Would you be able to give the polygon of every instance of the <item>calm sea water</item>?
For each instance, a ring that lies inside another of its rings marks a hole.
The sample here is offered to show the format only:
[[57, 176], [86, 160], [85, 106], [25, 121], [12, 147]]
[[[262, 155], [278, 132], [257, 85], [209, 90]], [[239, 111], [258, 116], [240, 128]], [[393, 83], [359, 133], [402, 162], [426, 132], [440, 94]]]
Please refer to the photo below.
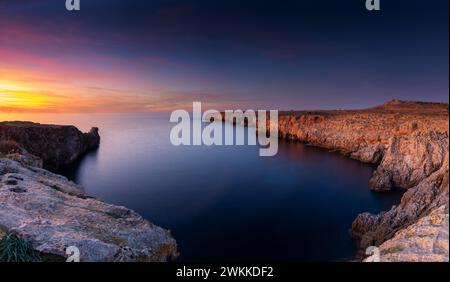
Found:
[[171, 230], [178, 243], [182, 261], [336, 261], [352, 259], [355, 253], [355, 246], [349, 234], [352, 220], [363, 211], [376, 212], [387, 210], [399, 202], [400, 195], [396, 193], [381, 194], [370, 191], [368, 183], [372, 172], [371, 167], [334, 153], [296, 143], [279, 142], [279, 153], [275, 157], [259, 158], [257, 146], [206, 146], [176, 147], [171, 145], [169, 138], [170, 126], [168, 114], [97, 114], [93, 115], [58, 115], [32, 116], [34, 121], [62, 124], [73, 124], [85, 131], [92, 126], [99, 126], [102, 139], [100, 149], [90, 153], [79, 162], [64, 172], [66, 176], [85, 187], [86, 192], [108, 202], [132, 208], [151, 222]]

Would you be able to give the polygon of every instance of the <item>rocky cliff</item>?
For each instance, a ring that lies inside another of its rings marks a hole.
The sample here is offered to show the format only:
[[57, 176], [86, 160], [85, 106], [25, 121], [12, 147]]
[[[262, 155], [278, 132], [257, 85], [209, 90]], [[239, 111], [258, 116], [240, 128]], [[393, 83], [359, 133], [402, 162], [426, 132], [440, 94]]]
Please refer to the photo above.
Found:
[[177, 257], [176, 243], [168, 231], [150, 223], [134, 212], [126, 208], [105, 203], [89, 196], [84, 193], [81, 187], [63, 177], [36, 167], [26, 167], [17, 162], [4, 158], [0, 158], [0, 230], [17, 234], [31, 243], [34, 249], [40, 252], [42, 257], [50, 256], [62, 258], [66, 257], [65, 251], [67, 247], [72, 246], [79, 248], [81, 261], [165, 261]]
[[18, 143], [21, 147], [31, 154], [41, 158], [45, 167], [53, 170], [71, 163], [90, 150], [98, 147], [100, 142], [100, 137], [98, 133], [98, 128], [93, 128], [87, 133], [83, 133], [73, 126], [49, 125], [44, 125], [36, 123], [26, 122], [0, 122], [0, 141], [12, 140]]
[[[64, 260], [67, 256], [65, 252], [67, 247], [74, 246], [79, 249], [81, 261], [163, 261], [174, 259], [177, 255], [177, 245], [170, 232], [150, 223], [134, 212], [126, 208], [105, 203], [84, 193], [82, 188], [64, 177], [50, 172], [41, 168], [43, 159], [44, 163], [58, 166], [68, 164], [77, 158], [85, 151], [98, 146], [99, 139], [98, 132], [95, 128], [88, 134], [83, 134], [73, 126], [47, 126], [38, 124], [13, 122], [15, 123], [0, 123], [0, 138], [8, 141], [0, 141], [0, 239], [7, 234], [18, 236], [30, 244], [42, 260]], [[37, 157], [28, 152], [32, 152], [42, 158]]]
[[[379, 192], [394, 189], [401, 189], [405, 191], [400, 203], [389, 211], [376, 215], [365, 213], [359, 215], [352, 224], [352, 233], [357, 240], [361, 251], [370, 245], [381, 246], [382, 252], [389, 248], [390, 252], [384, 259], [389, 261], [402, 260], [449, 260], [448, 238], [449, 168], [449, 137], [448, 104], [400, 101], [394, 100], [374, 108], [363, 110], [349, 110], [294, 112], [284, 112], [280, 114], [278, 127], [280, 138], [294, 140], [320, 147], [338, 151], [352, 158], [377, 165], [376, 169], [370, 183], [372, 189]], [[442, 209], [440, 223], [443, 227], [438, 231], [428, 217]], [[426, 233], [429, 238], [426, 242], [427, 246], [418, 247], [421, 235]], [[399, 254], [395, 254], [395, 248], [387, 247], [394, 245], [397, 241], [401, 241], [401, 246], [398, 250]], [[447, 232], [441, 231], [446, 228]]]
[[[449, 213], [448, 206], [444, 205], [435, 209], [427, 215], [422, 217], [414, 223], [397, 231], [392, 238], [379, 245], [379, 258], [381, 262], [441, 262], [449, 260]], [[371, 261], [370, 256], [363, 261]]]

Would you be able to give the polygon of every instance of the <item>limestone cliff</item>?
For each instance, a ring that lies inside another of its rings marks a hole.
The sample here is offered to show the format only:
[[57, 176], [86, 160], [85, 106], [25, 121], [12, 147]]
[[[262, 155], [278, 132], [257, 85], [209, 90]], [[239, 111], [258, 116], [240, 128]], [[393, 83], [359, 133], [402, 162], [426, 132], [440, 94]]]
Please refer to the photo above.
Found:
[[[432, 236], [438, 236], [441, 240], [430, 241], [442, 246], [442, 232], [434, 234], [435, 229], [431, 224], [426, 231], [428, 221], [424, 219], [443, 206], [448, 210], [449, 196], [449, 161], [448, 104], [416, 102], [393, 100], [375, 108], [363, 110], [351, 110], [288, 112], [281, 113], [278, 126], [280, 138], [294, 140], [320, 147], [338, 151], [352, 158], [378, 166], [370, 182], [371, 188], [376, 191], [387, 191], [393, 189], [401, 189], [406, 191], [399, 204], [389, 211], [376, 215], [365, 213], [358, 216], [352, 224], [352, 232], [363, 252], [370, 245], [385, 246], [389, 243], [382, 244], [390, 239], [389, 246], [398, 239], [402, 241], [402, 253], [407, 253], [412, 256], [391, 254], [386, 260], [394, 261], [411, 260], [448, 260], [448, 232], [446, 239], [447, 248], [439, 248], [439, 256], [425, 253], [435, 249], [431, 246], [420, 249], [420, 255], [413, 256], [414, 251], [410, 248], [418, 238], [398, 235], [408, 228], [415, 230], [415, 226], [420, 226], [421, 232], [428, 232]], [[448, 231], [448, 211], [447, 220], [442, 223]]]
[[169, 231], [163, 229], [150, 223], [134, 212], [126, 208], [105, 203], [89, 196], [84, 193], [81, 187], [63, 177], [37, 167], [25, 166], [15, 161], [0, 157], [0, 227], [1, 233], [10, 232], [17, 234], [31, 243], [34, 249], [40, 252], [43, 257], [51, 255], [55, 257], [66, 258], [65, 249], [71, 245], [79, 248], [81, 261], [165, 261], [177, 257], [177, 246]]
[[[428, 215], [422, 217], [413, 224], [396, 232], [393, 238], [386, 241], [379, 246], [380, 262], [396, 262], [400, 261], [415, 262], [449, 262], [449, 211], [447, 205], [435, 209]], [[368, 257], [365, 261], [371, 260]]]
[[74, 246], [80, 249], [80, 261], [164, 261], [174, 259], [177, 255], [177, 245], [170, 232], [152, 224], [128, 208], [108, 204], [85, 194], [82, 188], [64, 177], [42, 169], [43, 162], [47, 167], [57, 167], [69, 164], [87, 151], [98, 146], [100, 137], [96, 128], [85, 134], [72, 126], [43, 125], [25, 122], [1, 122], [0, 127], [0, 238], [8, 233], [17, 235], [29, 242], [40, 254], [42, 258], [51, 258], [51, 260], [64, 260], [66, 256], [65, 251], [67, 247]]
[[24, 149], [31, 154], [41, 158], [46, 168], [55, 169], [70, 164], [80, 157], [89, 150], [97, 148], [100, 142], [100, 137], [98, 133], [98, 128], [93, 128], [87, 133], [83, 133], [73, 126], [49, 125], [44, 125], [36, 123], [26, 122], [0, 122], [0, 141], [13, 140], [19, 144]]
[[448, 133], [429, 132], [416, 134], [398, 139], [394, 138], [381, 163], [375, 172], [371, 180], [372, 188], [379, 191], [391, 189], [393, 187], [399, 187], [406, 190], [399, 205], [386, 212], [376, 215], [365, 213], [359, 215], [352, 224], [353, 233], [359, 241], [362, 248], [372, 245], [379, 245], [393, 236], [398, 231], [416, 222], [421, 218], [428, 215], [441, 206], [448, 206], [449, 200], [449, 183], [448, 179], [449, 171]]

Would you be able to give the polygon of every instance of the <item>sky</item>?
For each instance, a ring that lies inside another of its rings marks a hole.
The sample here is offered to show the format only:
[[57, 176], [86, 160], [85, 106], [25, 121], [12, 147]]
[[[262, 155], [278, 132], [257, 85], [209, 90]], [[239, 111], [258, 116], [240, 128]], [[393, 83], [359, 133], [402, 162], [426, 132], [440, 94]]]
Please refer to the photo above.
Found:
[[171, 111], [175, 109], [192, 107], [192, 101], [202, 101], [205, 107], [219, 109], [276, 109], [280, 110], [305, 109], [366, 108], [394, 99], [448, 102], [449, 84], [448, 0], [381, 0], [381, 11], [366, 11], [365, 0], [278, 1], [250, 0], [155, 0], [149, 1], [125, 0], [81, 0], [81, 11], [66, 11], [65, 0], [0, 0], [0, 112], [124, 112]]

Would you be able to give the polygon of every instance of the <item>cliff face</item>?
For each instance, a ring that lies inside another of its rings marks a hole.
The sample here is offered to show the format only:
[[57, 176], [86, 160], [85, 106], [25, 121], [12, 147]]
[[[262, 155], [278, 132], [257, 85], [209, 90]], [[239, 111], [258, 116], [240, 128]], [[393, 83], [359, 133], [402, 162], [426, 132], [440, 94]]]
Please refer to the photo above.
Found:
[[[442, 223], [448, 229], [449, 186], [448, 182], [449, 166], [448, 104], [413, 102], [405, 102], [394, 100], [373, 109], [346, 111], [284, 112], [279, 118], [279, 132], [280, 138], [296, 140], [316, 146], [338, 151], [350, 157], [361, 161], [378, 165], [370, 182], [371, 188], [376, 191], [386, 191], [392, 189], [402, 189], [406, 191], [399, 205], [386, 212], [376, 215], [365, 213], [358, 216], [352, 224], [352, 232], [363, 252], [370, 245], [380, 245], [391, 238], [389, 245], [401, 238], [404, 247], [403, 251], [411, 256], [411, 260], [425, 260], [429, 257], [448, 260], [448, 248], [439, 248], [440, 256], [433, 256], [423, 248], [415, 253], [409, 246], [414, 245], [412, 241], [406, 245], [406, 239], [416, 240], [418, 238], [395, 235], [409, 226], [418, 225], [423, 233], [429, 221], [421, 220], [442, 207], [447, 211], [447, 220]], [[448, 233], [432, 233], [434, 227], [429, 225], [430, 236], [438, 236], [441, 242], [446, 240], [448, 247]], [[408, 256], [390, 254], [389, 260], [407, 260]]]
[[74, 246], [79, 248], [81, 261], [164, 261], [175, 258], [177, 254], [175, 240], [171, 237], [170, 232], [150, 223], [131, 210], [124, 207], [108, 204], [88, 196], [83, 192], [81, 187], [63, 177], [36, 167], [26, 167], [18, 162], [0, 157], [0, 233], [13, 232], [31, 243], [34, 249], [40, 252], [42, 256], [49, 255], [66, 258], [65, 247]]
[[361, 161], [375, 164], [380, 162], [386, 150], [390, 145], [393, 137], [399, 137], [410, 136], [414, 133], [435, 131], [442, 132], [448, 132], [448, 104], [419, 103], [405, 102], [404, 108], [399, 101], [391, 102], [372, 109], [347, 111], [341, 110], [332, 111], [286, 112], [280, 113], [279, 122], [279, 133], [281, 138], [296, 140], [313, 145], [338, 151]]
[[372, 245], [379, 245], [403, 228], [415, 223], [423, 217], [428, 215], [441, 206], [448, 207], [449, 199], [449, 185], [448, 178], [449, 172], [448, 133], [429, 132], [418, 134], [398, 140], [394, 139], [384, 158], [371, 180], [372, 188], [378, 191], [387, 190], [393, 187], [400, 187], [407, 190], [403, 196], [399, 205], [386, 212], [376, 215], [365, 213], [359, 215], [352, 224], [353, 233], [359, 240], [362, 248]]
[[70, 164], [90, 150], [98, 147], [100, 142], [100, 137], [98, 133], [98, 128], [93, 128], [87, 133], [83, 133], [73, 126], [48, 125], [44, 125], [28, 122], [0, 122], [0, 141], [9, 140], [13, 140], [18, 143], [21, 147], [31, 154], [40, 157], [43, 161], [45, 168], [54, 169]]
[[[397, 232], [392, 239], [386, 241], [379, 246], [381, 262], [396, 262], [400, 261], [417, 262], [437, 262], [448, 261], [449, 247], [449, 213], [448, 206], [441, 206], [433, 211], [428, 215], [421, 218], [415, 223]], [[370, 261], [369, 257], [364, 261]]]
[[7, 233], [13, 233], [28, 241], [44, 258], [49, 256], [63, 261], [66, 257], [65, 251], [66, 247], [74, 246], [79, 248], [81, 261], [165, 261], [177, 257], [177, 245], [170, 232], [150, 223], [131, 210], [102, 202], [85, 194], [81, 187], [66, 179], [41, 168], [43, 164], [47, 167], [57, 167], [71, 163], [87, 151], [98, 146], [100, 138], [96, 128], [84, 134], [72, 126], [39, 125], [34, 123], [14, 122], [1, 122], [0, 127], [0, 239]]

